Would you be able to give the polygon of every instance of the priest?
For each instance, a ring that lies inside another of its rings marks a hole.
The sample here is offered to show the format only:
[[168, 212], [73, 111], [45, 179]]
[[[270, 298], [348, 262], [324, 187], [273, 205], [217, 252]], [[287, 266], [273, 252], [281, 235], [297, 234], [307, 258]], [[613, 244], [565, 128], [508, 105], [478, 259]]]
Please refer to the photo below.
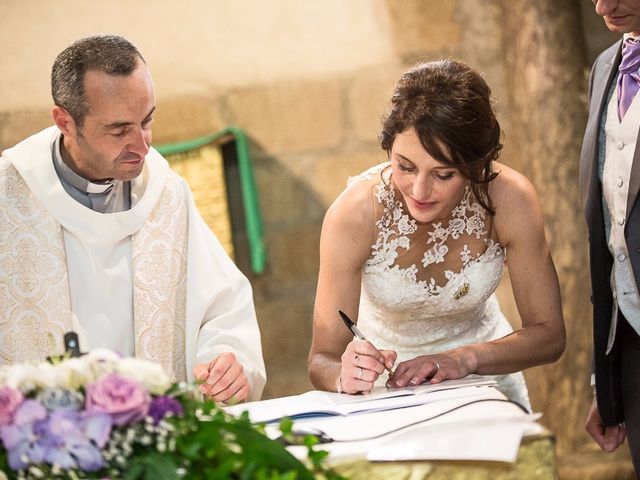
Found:
[[170, 170], [167, 161], [150, 146], [156, 103], [151, 75], [142, 54], [128, 40], [117, 36], [93, 36], [76, 41], [56, 57], [51, 75], [53, 125], [3, 152], [0, 158], [0, 363], [43, 359], [62, 350], [63, 332], [77, 331], [83, 349], [106, 348], [161, 363], [176, 381], [197, 380], [203, 393], [220, 402], [260, 399], [266, 376], [250, 284], [227, 255], [198, 212], [186, 182]]

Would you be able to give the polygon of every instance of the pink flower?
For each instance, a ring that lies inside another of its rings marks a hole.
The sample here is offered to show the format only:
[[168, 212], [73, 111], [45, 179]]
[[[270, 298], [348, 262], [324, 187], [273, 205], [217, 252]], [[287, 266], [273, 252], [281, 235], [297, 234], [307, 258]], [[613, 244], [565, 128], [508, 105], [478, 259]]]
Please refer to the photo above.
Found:
[[17, 409], [24, 401], [24, 395], [18, 390], [8, 386], [0, 387], [0, 426], [7, 425], [12, 422], [14, 414]]
[[86, 411], [91, 412], [103, 412], [111, 414], [114, 425], [123, 425], [133, 423], [142, 419], [147, 415], [151, 399], [150, 394], [135, 381], [116, 374], [108, 374], [86, 388]]

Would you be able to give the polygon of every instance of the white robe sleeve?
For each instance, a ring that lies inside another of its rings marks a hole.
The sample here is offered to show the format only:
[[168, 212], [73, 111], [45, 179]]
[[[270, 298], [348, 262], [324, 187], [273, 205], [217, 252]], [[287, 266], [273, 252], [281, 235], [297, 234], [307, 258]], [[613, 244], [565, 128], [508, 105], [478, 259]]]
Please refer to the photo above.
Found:
[[197, 364], [209, 362], [223, 352], [233, 352], [243, 367], [251, 387], [249, 401], [260, 399], [266, 380], [266, 372], [262, 354], [261, 339], [253, 302], [252, 289], [248, 280], [236, 266], [198, 212], [189, 189], [185, 182], [185, 189], [189, 213], [187, 269], [187, 291], [185, 332], [187, 373], [189, 380], [193, 380], [192, 368]]

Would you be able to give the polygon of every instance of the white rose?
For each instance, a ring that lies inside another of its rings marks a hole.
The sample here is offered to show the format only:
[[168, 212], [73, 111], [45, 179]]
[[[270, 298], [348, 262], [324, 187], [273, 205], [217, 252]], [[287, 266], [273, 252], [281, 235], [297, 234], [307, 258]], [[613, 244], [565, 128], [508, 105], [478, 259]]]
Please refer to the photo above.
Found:
[[31, 364], [27, 363], [19, 364], [15, 364], [8, 367], [4, 383], [9, 386], [18, 389], [24, 393], [27, 393], [37, 389], [53, 388], [55, 377], [52, 364], [44, 362], [37, 364]]
[[77, 358], [68, 358], [55, 365], [54, 374], [55, 372], [54, 387], [61, 388], [72, 389], [76, 390], [84, 385], [95, 381], [95, 374], [91, 367], [90, 362], [83, 357]]
[[91, 363], [98, 361], [108, 362], [112, 363], [117, 362], [123, 357], [115, 352], [111, 350], [107, 349], [99, 349], [101, 348], [91, 350], [80, 358]]
[[126, 377], [136, 381], [153, 394], [160, 395], [166, 392], [171, 385], [171, 380], [161, 365], [150, 361], [130, 357], [121, 359], [117, 364], [116, 371]]
[[92, 376], [92, 380], [95, 381], [110, 373], [114, 373], [116, 370], [116, 365], [123, 358], [117, 353], [107, 349], [96, 349], [91, 351], [79, 358], [90, 368]]

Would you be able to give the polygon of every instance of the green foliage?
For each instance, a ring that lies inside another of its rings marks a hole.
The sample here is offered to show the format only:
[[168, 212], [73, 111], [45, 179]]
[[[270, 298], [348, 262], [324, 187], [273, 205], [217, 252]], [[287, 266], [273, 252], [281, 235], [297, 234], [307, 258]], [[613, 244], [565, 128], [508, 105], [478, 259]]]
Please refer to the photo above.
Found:
[[7, 460], [7, 451], [0, 447], [0, 480], [4, 478], [2, 476], [4, 472], [9, 472], [10, 470]]
[[[231, 417], [210, 401], [201, 402], [192, 398], [186, 397], [181, 400], [185, 410], [184, 416], [170, 418], [169, 422], [176, 428], [176, 442], [174, 451], [160, 454], [156, 451], [136, 452], [135, 460], [131, 460], [124, 480], [173, 479], [185, 478], [192, 480], [224, 480], [228, 479], [251, 480], [294, 480], [319, 479], [336, 480], [342, 478], [323, 464], [327, 453], [313, 449], [315, 439], [310, 436], [305, 439], [309, 454], [310, 465], [305, 465], [294, 457], [279, 443], [268, 438], [263, 431], [263, 427], [252, 425], [246, 413], [238, 417]], [[291, 433], [291, 420], [284, 420], [280, 427], [283, 434]]]
[[301, 480], [314, 478], [313, 473], [303, 464], [294, 457], [280, 444], [267, 438], [264, 434], [253, 426], [246, 415], [236, 418], [227, 415], [212, 402], [208, 401], [199, 405], [193, 405], [191, 409], [185, 404], [185, 416], [170, 419], [178, 431], [175, 455], [176, 460], [183, 462], [189, 478], [194, 480], [224, 478], [251, 479], [255, 478], [274, 479], [291, 479]]

